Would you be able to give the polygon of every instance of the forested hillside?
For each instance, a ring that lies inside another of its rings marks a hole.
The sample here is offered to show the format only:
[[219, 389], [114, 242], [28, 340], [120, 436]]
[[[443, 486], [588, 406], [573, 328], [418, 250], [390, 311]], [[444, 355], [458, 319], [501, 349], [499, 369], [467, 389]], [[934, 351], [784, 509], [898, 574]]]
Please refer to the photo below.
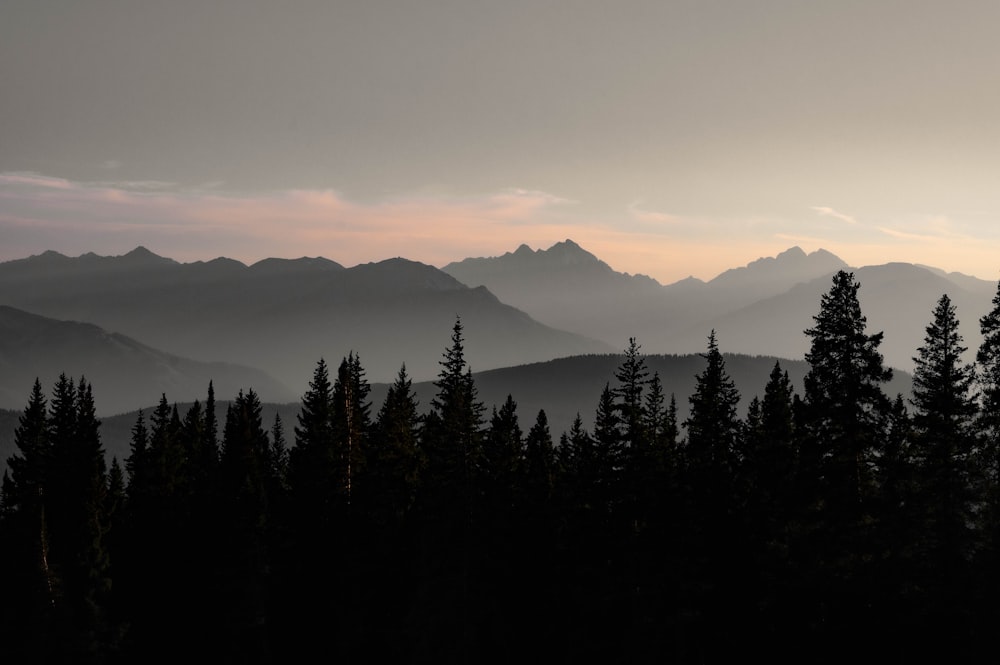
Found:
[[136, 416], [127, 457], [106, 462], [92, 384], [63, 375], [52, 387], [28, 386], [0, 501], [0, 568], [5, 576], [0, 605], [0, 654], [5, 662], [172, 662], [195, 655], [208, 662], [509, 662], [513, 661], [672, 662], [902, 660], [943, 656], [960, 662], [992, 654], [1000, 585], [1000, 290], [978, 323], [983, 342], [967, 364], [956, 305], [944, 294], [927, 315], [909, 399], [887, 391], [893, 373], [882, 360], [882, 333], [868, 329], [854, 273], [838, 271], [804, 334], [808, 345], [800, 392], [780, 362], [774, 362], [763, 389], [740, 410], [741, 396], [714, 331], [709, 335], [689, 395], [671, 395], [634, 338], [600, 389], [565, 433], [554, 433], [545, 411], [525, 412], [515, 396], [487, 408], [466, 359], [464, 323], [456, 319], [427, 408], [421, 410], [405, 367], [376, 404], [362, 361], [351, 352], [336, 365], [318, 361], [296, 417], [266, 420], [252, 386], [220, 409], [210, 383], [204, 400], [179, 409], [164, 396], [151, 413]]

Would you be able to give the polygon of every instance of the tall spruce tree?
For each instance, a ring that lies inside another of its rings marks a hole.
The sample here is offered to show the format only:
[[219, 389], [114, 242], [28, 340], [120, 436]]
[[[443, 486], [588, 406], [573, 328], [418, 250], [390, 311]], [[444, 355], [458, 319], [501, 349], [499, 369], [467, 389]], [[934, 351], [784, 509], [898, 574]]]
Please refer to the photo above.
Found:
[[33, 515], [30, 521], [35, 522], [41, 518], [43, 498], [48, 477], [49, 459], [51, 455], [47, 402], [40, 381], [36, 378], [27, 405], [18, 420], [18, 425], [14, 433], [14, 440], [16, 451], [7, 461], [11, 474], [11, 484], [10, 495], [8, 499], [9, 507], [25, 515]]
[[[794, 485], [795, 461], [795, 436], [793, 410], [794, 393], [788, 373], [781, 368], [780, 363], [776, 360], [765, 387], [763, 400], [755, 401], [757, 418], [755, 423], [747, 428], [743, 449], [744, 491], [755, 512], [762, 518], [780, 522], [788, 517], [789, 490]], [[755, 409], [753, 403], [748, 413], [753, 414]], [[752, 419], [748, 415], [748, 426]]]
[[593, 432], [594, 470], [592, 493], [592, 504], [599, 514], [609, 516], [618, 506], [620, 498], [620, 482], [624, 461], [624, 450], [621, 427], [621, 419], [610, 384], [606, 384], [603, 389], [596, 408]]
[[[979, 389], [979, 411], [977, 427], [980, 435], [980, 448], [976, 462], [977, 469], [984, 482], [984, 509], [979, 521], [982, 527], [989, 560], [1000, 563], [1000, 281], [993, 299], [991, 310], [979, 319], [982, 340], [976, 354], [977, 374]], [[996, 587], [1000, 587], [1000, 574], [994, 583]]]
[[412, 382], [403, 365], [400, 369], [395, 381], [388, 389], [385, 400], [377, 416], [371, 451], [370, 463], [366, 472], [368, 503], [372, 507], [377, 524], [398, 524], [410, 511], [416, 499], [421, 466], [419, 442], [420, 417], [418, 413], [418, 403], [412, 389]]
[[229, 646], [234, 659], [245, 662], [258, 659], [266, 661], [268, 652], [267, 635], [269, 620], [265, 600], [269, 562], [266, 544], [267, 530], [271, 516], [267, 488], [267, 450], [269, 443], [262, 421], [260, 400], [252, 388], [244, 393], [241, 389], [227, 410], [220, 461], [220, 480], [224, 488], [226, 523], [220, 526], [224, 531], [222, 554], [226, 563], [216, 569], [220, 577], [221, 594], [219, 602], [226, 631], [240, 636], [239, 644]]
[[524, 473], [524, 484], [528, 506], [540, 507], [547, 506], [552, 497], [555, 484], [556, 461], [555, 452], [546, 414], [544, 410], [540, 410], [525, 440]]
[[708, 500], [714, 503], [726, 501], [731, 494], [731, 484], [736, 465], [741, 426], [737, 413], [739, 394], [734, 382], [728, 373], [713, 330], [709, 335], [707, 352], [701, 356], [707, 361], [704, 370], [696, 376], [695, 392], [689, 397], [690, 413], [684, 424], [687, 432], [686, 453], [690, 477], [697, 494], [706, 493], [699, 500]]
[[352, 352], [340, 363], [333, 389], [332, 418], [332, 431], [334, 443], [336, 447], [335, 459], [336, 477], [334, 481], [339, 495], [349, 509], [351, 503], [355, 480], [365, 460], [365, 453], [370, 427], [370, 402], [366, 401], [371, 390], [358, 356]]
[[614, 392], [616, 399], [616, 407], [620, 414], [623, 440], [626, 450], [638, 459], [642, 459], [646, 444], [646, 429], [644, 425], [646, 410], [643, 400], [643, 392], [649, 381], [645, 360], [640, 351], [641, 347], [634, 338], [630, 338], [628, 346], [625, 350], [623, 360], [615, 372], [618, 385]]
[[318, 362], [308, 389], [302, 398], [296, 426], [294, 430], [296, 446], [290, 451], [289, 462], [290, 484], [299, 517], [311, 525], [309, 529], [315, 533], [327, 531], [335, 502], [335, 486], [334, 482], [336, 465], [333, 426], [333, 389], [325, 361], [321, 358]]
[[882, 389], [882, 384], [892, 379], [892, 370], [883, 366], [883, 357], [878, 349], [883, 339], [883, 333], [867, 334], [867, 318], [862, 313], [857, 294], [860, 286], [851, 272], [837, 271], [831, 289], [821, 297], [820, 313], [813, 317], [816, 324], [804, 332], [810, 339], [810, 349], [805, 356], [809, 369], [804, 381], [809, 435], [812, 445], [819, 446], [825, 498], [836, 519], [842, 518], [857, 523], [868, 508], [875, 491], [872, 469], [884, 431], [889, 402]]
[[687, 497], [685, 535], [687, 542], [687, 582], [691, 589], [693, 608], [701, 617], [695, 627], [711, 645], [710, 660], [723, 658], [724, 653], [716, 650], [735, 639], [731, 632], [736, 627], [732, 617], [742, 609], [735, 588], [745, 563], [735, 517], [734, 480], [742, 424], [737, 415], [739, 393], [727, 370], [713, 330], [709, 336], [704, 369], [696, 375], [695, 392], [689, 397], [690, 413], [685, 422], [687, 437], [685, 448], [687, 464], [685, 490]]
[[452, 331], [451, 344], [445, 352], [438, 377], [434, 384], [438, 391], [431, 402], [434, 418], [426, 420], [423, 441], [427, 465], [427, 481], [425, 488], [436, 496], [436, 509], [445, 512], [457, 511], [461, 515], [459, 519], [467, 523], [471, 521], [477, 489], [477, 477], [481, 461], [482, 445], [482, 416], [484, 409], [465, 358], [462, 320], [457, 319]]
[[951, 630], [959, 630], [955, 620], [965, 624], [970, 617], [959, 618], [968, 611], [968, 575], [975, 546], [975, 535], [972, 528], [977, 503], [974, 495], [971, 464], [975, 446], [974, 420], [976, 415], [976, 402], [972, 390], [974, 379], [973, 365], [964, 362], [962, 357], [967, 348], [963, 346], [955, 307], [947, 295], [942, 295], [934, 309], [932, 322], [927, 326], [924, 342], [914, 359], [913, 404], [914, 451], [918, 470], [918, 504], [922, 518], [920, 555], [925, 567], [923, 581], [931, 595], [929, 603], [939, 620], [949, 622]]
[[10, 472], [9, 481], [4, 483], [4, 503], [7, 514], [2, 523], [4, 539], [2, 549], [3, 559], [16, 574], [5, 577], [5, 588], [1, 599], [3, 626], [2, 633], [10, 659], [41, 662], [56, 655], [52, 642], [62, 637], [55, 633], [53, 611], [60, 599], [61, 579], [50, 563], [50, 534], [45, 501], [48, 492], [51, 445], [47, 402], [40, 383], [36, 378], [26, 407], [20, 416], [14, 434], [15, 453], [7, 460]]
[[795, 549], [799, 554], [798, 567], [811, 572], [802, 590], [812, 607], [803, 607], [799, 615], [826, 631], [833, 631], [850, 637], [839, 641], [839, 647], [849, 651], [874, 638], [873, 595], [877, 540], [875, 532], [880, 504], [877, 482], [877, 464], [887, 432], [890, 404], [881, 387], [892, 377], [892, 370], [884, 366], [879, 347], [883, 338], [882, 332], [869, 335], [858, 297], [859, 284], [852, 273], [841, 270], [833, 276], [831, 289], [821, 297], [819, 313], [813, 317], [815, 324], [804, 332], [810, 339], [810, 348], [805, 357], [810, 369], [805, 376], [799, 450], [801, 477], [799, 487], [806, 491], [797, 499], [808, 508], [803, 514]]
[[508, 513], [514, 501], [514, 493], [524, 461], [524, 440], [517, 412], [517, 404], [509, 394], [499, 410], [494, 406], [483, 446], [482, 468], [487, 502], [497, 520], [500, 514]]

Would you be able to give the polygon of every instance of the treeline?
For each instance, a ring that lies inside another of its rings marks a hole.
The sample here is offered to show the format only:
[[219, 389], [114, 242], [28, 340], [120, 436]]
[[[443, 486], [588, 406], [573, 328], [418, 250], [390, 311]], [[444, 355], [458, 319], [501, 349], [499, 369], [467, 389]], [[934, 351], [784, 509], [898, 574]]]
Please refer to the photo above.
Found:
[[0, 654], [5, 662], [169, 662], [192, 657], [209, 662], [294, 662], [341, 659], [363, 662], [508, 662], [512, 661], [715, 662], [760, 656], [785, 661], [892, 660], [940, 654], [959, 660], [992, 653], [1000, 587], [1000, 292], [980, 322], [984, 340], [973, 364], [965, 363], [955, 307], [942, 295], [916, 353], [913, 396], [887, 396], [882, 389], [891, 376], [879, 351], [883, 336], [867, 332], [853, 273], [839, 272], [809, 328], [808, 372], [800, 395], [777, 362], [762, 395], [752, 399], [745, 419], [737, 414], [738, 395], [712, 331], [685, 422], [678, 422], [676, 400], [648, 370], [635, 339], [597, 400], [592, 430], [578, 417], [569, 431], [553, 437], [543, 410], [523, 421], [513, 396], [487, 413], [465, 360], [462, 324], [456, 321], [428, 412], [422, 415], [404, 367], [375, 413], [361, 360], [352, 353], [332, 370], [320, 359], [291, 433], [279, 418], [265, 424], [253, 389], [239, 394], [218, 421], [213, 390], [183, 414], [164, 397], [148, 419], [141, 412], [134, 426], [129, 457], [106, 466], [90, 383], [61, 376], [48, 399], [36, 380], [15, 434], [17, 453], [9, 459], [0, 501]]

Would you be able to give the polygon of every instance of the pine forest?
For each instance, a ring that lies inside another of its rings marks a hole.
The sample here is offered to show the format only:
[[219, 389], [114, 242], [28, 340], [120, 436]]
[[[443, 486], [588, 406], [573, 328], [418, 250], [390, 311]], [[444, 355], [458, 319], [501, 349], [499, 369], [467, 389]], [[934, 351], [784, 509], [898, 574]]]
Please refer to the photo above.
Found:
[[[705, 663], [764, 658], [772, 662], [895, 662], [941, 654], [960, 662], [993, 653], [1000, 608], [1000, 292], [979, 320], [983, 345], [968, 350], [957, 330], [959, 313], [946, 294], [928, 314], [923, 344], [915, 350], [912, 395], [885, 394], [892, 370], [883, 363], [881, 332], [868, 330], [853, 272], [839, 271], [806, 330], [808, 371], [802, 386], [794, 386], [779, 361], [743, 416], [715, 331], [709, 331], [692, 395], [665, 394], [660, 375], [647, 369], [639, 339], [628, 339], [621, 364], [566, 432], [551, 431], [545, 412], [519, 413], [516, 394], [490, 407], [481, 401], [465, 356], [466, 337], [460, 318], [446, 335], [432, 403], [418, 404], [405, 365], [381, 404], [372, 404], [363, 358], [353, 353], [334, 364], [318, 359], [295, 422], [262, 421], [260, 398], [249, 385], [222, 409], [209, 383], [203, 400], [181, 410], [167, 396], [135, 420], [127, 459], [107, 459], [93, 402], [101, 387], [64, 374], [54, 386], [25, 386], [26, 402], [15, 432], [16, 453], [7, 460], [0, 502], [0, 661], [5, 663], [270, 662], [505, 662]], [[678, 416], [678, 400], [687, 400], [686, 418]]]

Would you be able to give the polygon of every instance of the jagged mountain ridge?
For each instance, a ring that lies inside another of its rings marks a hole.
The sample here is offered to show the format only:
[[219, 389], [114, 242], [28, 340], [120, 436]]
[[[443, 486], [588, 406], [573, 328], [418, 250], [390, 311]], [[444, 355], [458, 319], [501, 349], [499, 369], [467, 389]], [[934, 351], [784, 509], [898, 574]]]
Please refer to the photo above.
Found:
[[[447, 265], [444, 270], [470, 284], [482, 283], [506, 300], [544, 322], [599, 338], [623, 348], [628, 337], [636, 337], [650, 353], [694, 353], [703, 347], [709, 331], [716, 329], [723, 350], [800, 359], [808, 348], [808, 339], [803, 333], [819, 310], [820, 296], [828, 290], [836, 270], [852, 270], [862, 285], [859, 295], [872, 332], [885, 331], [884, 354], [889, 365], [912, 369], [912, 359], [921, 343], [935, 302], [946, 292], [956, 305], [967, 345], [974, 349], [979, 344], [978, 318], [987, 312], [997, 285], [974, 277], [911, 264], [850, 268], [842, 259], [823, 249], [808, 253], [795, 246], [773, 257], [765, 257], [726, 271], [706, 282], [693, 277], [653, 288], [625, 273], [617, 273], [570, 240], [546, 250], [533, 251], [525, 247], [499, 257], [472, 259]], [[576, 252], [577, 261], [550, 260], [555, 255]], [[535, 265], [530, 272], [515, 263], [519, 256]], [[584, 272], [578, 265], [601, 264], [601, 278], [591, 266]]]
[[707, 283], [692, 277], [672, 284], [662, 285], [649, 277], [617, 272], [571, 240], [565, 240], [547, 249], [534, 251], [523, 245], [514, 252], [497, 257], [468, 259], [446, 265], [443, 270], [470, 285], [484, 285], [501, 298], [549, 325], [580, 332], [622, 348], [629, 337], [637, 337], [655, 352], [695, 352], [697, 347], [680, 349], [663, 344], [671, 334], [689, 325], [713, 318], [753, 301], [783, 292], [798, 282], [829, 274], [847, 264], [824, 249], [808, 254], [796, 246], [772, 258], [761, 258], [745, 266], [728, 270]]
[[414, 378], [433, 378], [457, 317], [461, 318], [469, 341], [467, 356], [474, 369], [485, 369], [581, 353], [612, 351], [607, 344], [546, 326], [501, 301], [485, 288], [470, 288], [432, 266], [399, 258], [347, 268], [327, 259], [267, 259], [250, 266], [224, 257], [206, 262], [180, 263], [138, 248], [122, 257], [100, 257], [92, 253], [73, 258], [50, 252], [26, 259], [0, 263], [0, 302], [50, 318], [90, 322], [134, 338], [166, 352], [205, 361], [222, 361], [258, 367], [299, 392], [305, 389], [316, 361], [323, 356], [332, 366], [351, 351], [358, 353], [373, 380], [390, 380], [404, 362]]

